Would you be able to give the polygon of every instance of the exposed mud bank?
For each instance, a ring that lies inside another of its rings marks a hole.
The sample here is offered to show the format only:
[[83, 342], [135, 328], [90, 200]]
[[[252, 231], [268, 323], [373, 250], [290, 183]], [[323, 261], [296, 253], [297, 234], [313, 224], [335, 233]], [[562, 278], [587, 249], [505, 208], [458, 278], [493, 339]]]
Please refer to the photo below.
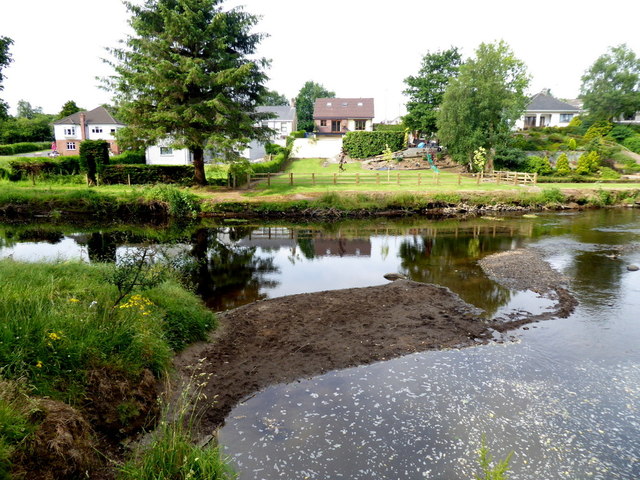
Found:
[[[533, 290], [556, 301], [554, 309], [538, 315], [524, 314], [507, 318], [487, 319], [476, 309], [447, 288], [403, 280], [379, 286], [294, 295], [256, 302], [221, 314], [221, 328], [212, 342], [193, 346], [176, 358], [176, 367], [186, 375], [195, 364], [210, 376], [203, 392], [214, 402], [204, 411], [202, 433], [210, 433], [224, 423], [224, 419], [237, 403], [272, 384], [290, 382], [332, 370], [367, 364], [420, 351], [463, 347], [490, 341], [496, 331], [503, 332], [534, 321], [557, 317], [567, 317], [577, 303], [556, 274], [535, 252], [520, 251], [487, 259], [482, 266], [499, 282], [510, 282], [512, 273], [517, 281], [510, 284], [511, 288]], [[523, 262], [530, 268], [523, 268]]]

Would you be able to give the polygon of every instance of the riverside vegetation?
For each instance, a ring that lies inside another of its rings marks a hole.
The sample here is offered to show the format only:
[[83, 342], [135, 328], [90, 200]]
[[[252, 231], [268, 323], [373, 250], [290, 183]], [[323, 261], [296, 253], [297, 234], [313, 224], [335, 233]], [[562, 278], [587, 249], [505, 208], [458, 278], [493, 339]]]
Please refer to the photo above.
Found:
[[[77, 478], [89, 472], [90, 478], [115, 478], [128, 479], [186, 478], [186, 473], [195, 472], [190, 478], [225, 478], [228, 472], [215, 448], [188, 447], [192, 453], [161, 460], [157, 458], [158, 449], [169, 455], [176, 442], [189, 443], [188, 428], [165, 417], [152, 445], [136, 453], [124, 468], [117, 467], [123, 454], [119, 442], [153, 426], [159, 417], [160, 384], [170, 370], [172, 355], [191, 342], [203, 340], [216, 323], [215, 317], [194, 294], [184, 288], [171, 270], [160, 268], [141, 257], [126, 259], [117, 266], [74, 262], [27, 264], [10, 260], [0, 261], [3, 298], [0, 307], [0, 387], [0, 478]], [[176, 469], [186, 472], [184, 476], [173, 476]], [[144, 465], [145, 475], [140, 474], [140, 465]], [[219, 471], [218, 477], [205, 473]]]

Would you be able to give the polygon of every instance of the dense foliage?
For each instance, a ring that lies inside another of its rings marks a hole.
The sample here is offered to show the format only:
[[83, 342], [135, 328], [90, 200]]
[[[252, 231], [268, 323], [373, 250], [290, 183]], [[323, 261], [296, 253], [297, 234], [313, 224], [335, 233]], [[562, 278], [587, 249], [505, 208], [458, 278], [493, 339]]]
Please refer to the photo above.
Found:
[[625, 44], [614, 47], [610, 47], [607, 52], [598, 58], [582, 77], [581, 96], [584, 101], [584, 107], [593, 118], [611, 121], [619, 117], [634, 114], [640, 110], [640, 60], [632, 50]]
[[65, 103], [57, 116], [57, 119], [61, 119], [78, 112], [84, 110], [77, 106], [77, 105], [74, 100], [70, 100], [66, 102]]
[[299, 92], [296, 98], [296, 110], [298, 122], [298, 129], [309, 132], [313, 131], [314, 127], [313, 117], [315, 101], [319, 98], [331, 98], [335, 97], [335, 93], [324, 88], [323, 86], [312, 81], [307, 81]]
[[451, 79], [457, 76], [463, 58], [456, 47], [452, 47], [446, 50], [428, 53], [423, 57], [421, 67], [417, 75], [407, 77], [404, 81], [407, 87], [403, 93], [409, 97], [406, 107], [408, 112], [404, 119], [407, 127], [427, 135], [435, 134], [437, 127], [437, 113], [444, 96], [445, 91]]
[[141, 4], [125, 3], [131, 15], [130, 24], [134, 32], [125, 42], [125, 47], [110, 50], [116, 60], [111, 63], [116, 74], [105, 81], [116, 94], [120, 117], [127, 126], [119, 131], [119, 140], [123, 146], [147, 146], [170, 138], [172, 148], [187, 148], [193, 153], [196, 184], [206, 184], [204, 168], [204, 149], [211, 148], [229, 160], [237, 158], [236, 152], [251, 139], [265, 140], [270, 132], [258, 121], [267, 117], [254, 111], [264, 93], [266, 60], [254, 56], [263, 35], [250, 32], [258, 19], [238, 8], [223, 11], [222, 0], [147, 0]]
[[[12, 60], [11, 54], [9, 52], [9, 47], [13, 44], [13, 40], [11, 38], [0, 36], [0, 93], [4, 88], [2, 82], [4, 78], [2, 71]], [[7, 103], [0, 98], [0, 122], [7, 116], [8, 107]]]
[[460, 68], [458, 77], [451, 80], [446, 90], [438, 116], [438, 135], [441, 142], [447, 147], [449, 152], [458, 163], [471, 164], [473, 152], [482, 147], [487, 150], [486, 169], [493, 170], [493, 156], [497, 147], [508, 142], [514, 122], [522, 115], [529, 100], [525, 93], [530, 80], [523, 62], [516, 58], [507, 44], [502, 41], [492, 44], [481, 44], [476, 51], [476, 56], [466, 61]]
[[0, 155], [8, 156], [22, 153], [26, 153], [39, 151], [49, 149], [52, 143], [48, 142], [41, 142], [37, 143], [29, 142], [18, 143], [5, 145], [0, 145]]
[[259, 101], [259, 105], [264, 106], [288, 106], [290, 105], [289, 101], [285, 95], [281, 94], [276, 91], [265, 89]]
[[353, 158], [366, 158], [381, 154], [387, 145], [393, 151], [404, 149], [404, 132], [394, 131], [375, 131], [371, 132], [363, 131], [351, 131], [346, 134], [343, 139], [343, 147], [347, 155]]
[[80, 147], [79, 163], [82, 171], [86, 172], [89, 184], [96, 184], [96, 172], [102, 172], [104, 166], [109, 164], [109, 145], [107, 141], [103, 140], [85, 140], [81, 142]]
[[160, 183], [190, 185], [193, 184], [193, 167], [186, 165], [121, 165], [109, 165], [104, 168], [101, 175], [101, 183], [108, 184], [156, 184]]

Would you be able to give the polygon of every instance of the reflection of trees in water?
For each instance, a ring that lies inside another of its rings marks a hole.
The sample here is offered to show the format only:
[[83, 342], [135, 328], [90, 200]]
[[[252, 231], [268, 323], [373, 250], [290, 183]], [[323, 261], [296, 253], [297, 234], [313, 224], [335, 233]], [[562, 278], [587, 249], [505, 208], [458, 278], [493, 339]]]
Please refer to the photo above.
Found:
[[401, 259], [401, 272], [416, 281], [446, 286], [459, 295], [467, 302], [483, 309], [490, 315], [494, 314], [499, 307], [506, 304], [511, 298], [511, 292], [486, 277], [477, 262], [478, 258], [509, 248], [513, 239], [501, 237], [475, 236], [451, 237], [425, 237], [415, 236], [411, 238], [403, 240], [399, 248], [399, 255]]
[[605, 250], [598, 252], [579, 252], [573, 255], [571, 262], [564, 272], [568, 277], [572, 279], [571, 286], [576, 293], [581, 304], [592, 306], [600, 306], [604, 303], [616, 301], [622, 294], [621, 279], [626, 270], [625, 265], [620, 259], [613, 259], [606, 256], [609, 251]]
[[116, 253], [119, 242], [118, 235], [112, 233], [92, 232], [87, 240], [87, 248], [88, 256], [91, 262], [103, 262], [116, 263]]
[[[256, 256], [256, 247], [240, 246], [234, 242], [249, 234], [252, 230], [245, 227], [235, 228], [225, 229], [198, 229], [192, 238], [192, 255], [196, 258], [198, 263], [195, 281], [198, 293], [203, 297], [210, 308], [219, 311], [249, 303], [266, 297], [265, 293], [260, 293], [261, 288], [271, 288], [277, 286], [278, 282], [266, 279], [264, 275], [279, 272], [272, 258], [261, 258]], [[219, 234], [226, 233], [232, 242], [228, 244], [220, 240]]]

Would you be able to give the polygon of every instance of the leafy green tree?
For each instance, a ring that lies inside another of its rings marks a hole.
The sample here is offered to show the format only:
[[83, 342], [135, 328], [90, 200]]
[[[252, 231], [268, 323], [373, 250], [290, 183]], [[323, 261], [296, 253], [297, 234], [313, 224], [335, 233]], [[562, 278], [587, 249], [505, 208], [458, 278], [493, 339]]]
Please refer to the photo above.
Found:
[[[9, 47], [13, 44], [13, 40], [7, 37], [0, 36], [0, 91], [4, 90], [2, 83], [4, 76], [2, 72], [3, 68], [7, 67], [11, 63], [12, 59], [11, 55], [9, 52]], [[0, 99], [0, 119], [7, 118], [8, 107], [7, 103]]]
[[125, 47], [109, 49], [116, 60], [107, 62], [115, 68], [115, 76], [105, 79], [107, 86], [115, 92], [119, 117], [128, 127], [119, 130], [118, 138], [123, 145], [138, 148], [154, 144], [161, 140], [170, 139], [172, 148], [187, 148], [192, 152], [196, 184], [205, 185], [204, 150], [209, 149], [231, 161], [238, 158], [237, 152], [252, 139], [266, 140], [269, 130], [258, 125], [263, 117], [254, 110], [265, 91], [263, 84], [267, 78], [263, 70], [269, 65], [266, 59], [254, 57], [257, 46], [264, 35], [250, 32], [258, 18], [238, 8], [223, 11], [222, 0], [145, 0], [143, 4], [124, 3], [131, 14], [130, 24], [134, 33], [125, 40]]
[[270, 90], [266, 89], [259, 102], [259, 105], [264, 106], [288, 106], [290, 105], [289, 101], [286, 96], [275, 91]]
[[591, 173], [595, 173], [600, 165], [600, 156], [597, 151], [590, 151], [586, 152], [579, 157], [576, 167], [576, 173], [583, 175], [587, 175]]
[[428, 53], [423, 57], [421, 67], [417, 75], [407, 77], [404, 81], [407, 86], [403, 93], [409, 97], [406, 107], [408, 112], [404, 119], [405, 124], [411, 129], [428, 134], [436, 133], [437, 127], [437, 113], [444, 96], [445, 90], [451, 79], [457, 76], [463, 58], [456, 47], [452, 47], [447, 50]]
[[309, 132], [313, 131], [314, 126], [313, 117], [314, 105], [317, 98], [330, 98], [335, 97], [335, 93], [324, 88], [323, 86], [312, 81], [307, 81], [299, 92], [296, 98], [296, 109], [298, 121], [298, 129]]
[[19, 100], [17, 106], [17, 118], [22, 118], [33, 119], [36, 115], [44, 113], [43, 112], [41, 107], [33, 107], [28, 101], [24, 100]]
[[598, 58], [582, 77], [581, 96], [584, 102], [584, 108], [595, 118], [609, 121], [624, 115], [630, 115], [640, 111], [640, 60], [632, 50], [625, 44], [614, 47], [610, 47], [606, 53]]
[[476, 51], [476, 57], [468, 60], [460, 67], [459, 76], [451, 80], [445, 92], [437, 120], [439, 138], [457, 162], [471, 165], [473, 152], [483, 146], [487, 151], [486, 170], [492, 170], [495, 148], [508, 142], [514, 122], [522, 115], [529, 100], [525, 93], [530, 81], [525, 64], [515, 57], [511, 49], [504, 41], [491, 44], [481, 44]]
[[57, 116], [58, 119], [64, 118], [75, 113], [82, 111], [73, 100], [68, 100], [70, 101], [65, 102], [60, 112]]

